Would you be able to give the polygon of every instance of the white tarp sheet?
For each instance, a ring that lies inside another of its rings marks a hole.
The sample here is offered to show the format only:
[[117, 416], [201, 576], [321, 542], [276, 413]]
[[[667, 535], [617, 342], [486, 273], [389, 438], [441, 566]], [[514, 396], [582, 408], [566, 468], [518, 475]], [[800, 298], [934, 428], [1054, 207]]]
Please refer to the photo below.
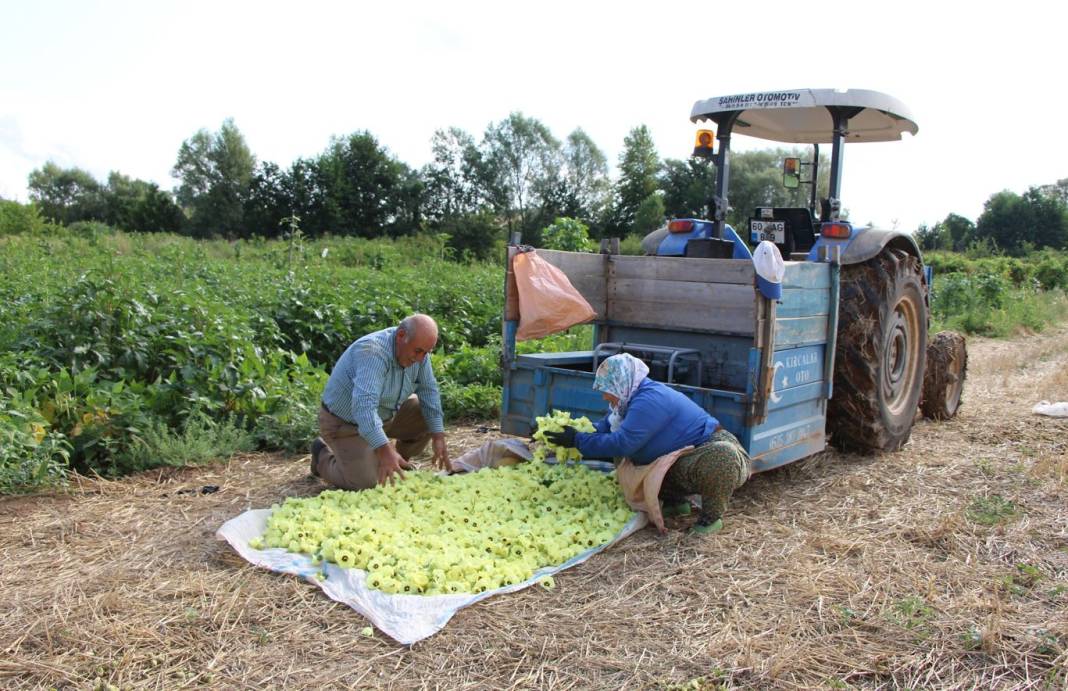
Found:
[[[389, 594], [369, 588], [366, 584], [366, 572], [358, 569], [346, 569], [325, 561], [313, 565], [309, 555], [292, 553], [280, 548], [256, 550], [249, 546], [250, 540], [263, 534], [271, 511], [266, 509], [248, 511], [222, 524], [215, 536], [229, 543], [240, 556], [250, 563], [276, 572], [297, 575], [320, 587], [327, 596], [354, 609], [366, 617], [380, 630], [400, 643], [408, 645], [424, 639], [442, 629], [459, 609], [495, 595], [517, 591], [535, 584], [540, 579], [576, 565], [644, 527], [648, 522], [645, 513], [636, 513], [610, 542], [587, 550], [559, 565], [544, 567], [526, 581], [478, 594], [416, 595]], [[503, 455], [529, 455], [529, 451], [512, 445], [523, 444], [516, 439], [491, 442], [460, 457], [454, 464], [458, 469], [471, 470], [494, 465]], [[322, 581], [317, 577], [317, 573], [325, 577]]]

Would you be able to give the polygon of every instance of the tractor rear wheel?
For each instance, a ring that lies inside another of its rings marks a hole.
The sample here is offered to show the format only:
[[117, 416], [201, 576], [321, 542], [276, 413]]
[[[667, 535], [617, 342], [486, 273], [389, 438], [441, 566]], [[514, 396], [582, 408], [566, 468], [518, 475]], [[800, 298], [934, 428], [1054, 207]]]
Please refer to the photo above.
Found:
[[961, 334], [950, 331], [937, 333], [927, 347], [926, 364], [921, 409], [925, 417], [936, 420], [947, 420], [955, 417], [961, 404], [962, 392], [967, 369], [967, 354], [965, 338]]
[[833, 444], [843, 449], [865, 451], [893, 451], [899, 449], [909, 438], [922, 391], [926, 357], [927, 315], [922, 267], [918, 259], [902, 251], [889, 248], [867, 262], [842, 267], [833, 393], [828, 406], [828, 424]]

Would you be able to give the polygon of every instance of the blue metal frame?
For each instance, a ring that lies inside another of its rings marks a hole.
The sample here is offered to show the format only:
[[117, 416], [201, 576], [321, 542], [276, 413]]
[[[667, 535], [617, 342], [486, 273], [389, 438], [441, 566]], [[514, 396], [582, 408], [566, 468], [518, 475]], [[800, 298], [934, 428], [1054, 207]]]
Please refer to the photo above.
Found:
[[819, 261], [820, 256], [826, 256], [827, 252], [836, 250], [840, 253], [844, 251], [856, 238], [858, 234], [864, 232], [864, 228], [859, 230], [853, 228], [851, 224], [847, 224], [851, 229], [850, 237], [842, 239], [834, 238], [828, 238], [818, 234], [816, 240], [805, 259], [808, 261]]
[[[838, 314], [839, 252], [831, 251], [814, 263], [790, 263], [781, 302], [765, 308], [774, 319], [765, 346], [759, 347], [757, 335], [748, 337], [710, 332], [695, 333], [634, 327], [633, 335], [685, 347], [697, 341], [706, 341], [705, 356], [728, 358], [733, 362], [716, 362], [705, 381], [717, 376], [728, 388], [670, 384], [717, 418], [726, 429], [735, 434], [753, 458], [755, 471], [759, 472], [790, 463], [825, 449], [826, 402], [832, 393], [835, 342]], [[528, 437], [534, 430], [535, 418], [557, 409], [597, 419], [608, 413], [607, 405], [592, 388], [594, 353], [604, 330], [597, 328], [590, 351], [515, 355], [516, 321], [505, 320], [503, 330], [503, 394], [500, 429], [506, 433]], [[761, 416], [754, 418], [752, 414], [754, 402], [760, 402]]]
[[[686, 245], [690, 240], [697, 239], [714, 238], [715, 224], [710, 221], [699, 219], [676, 219], [680, 221], [690, 221], [695, 225], [690, 232], [680, 233], [669, 232], [659, 244], [656, 254], [660, 256], [685, 256]], [[747, 245], [730, 224], [724, 224], [722, 239], [734, 241], [732, 259], [752, 259], [752, 254]]]
[[828, 251], [840, 253], [840, 264], [847, 265], [860, 263], [879, 255], [887, 245], [895, 247], [915, 256], [922, 261], [922, 254], [912, 235], [898, 231], [884, 230], [865, 227], [858, 228], [844, 221], [837, 221], [850, 227], [850, 237], [841, 239], [824, 237], [820, 234], [807, 256], [807, 261], [821, 261]]

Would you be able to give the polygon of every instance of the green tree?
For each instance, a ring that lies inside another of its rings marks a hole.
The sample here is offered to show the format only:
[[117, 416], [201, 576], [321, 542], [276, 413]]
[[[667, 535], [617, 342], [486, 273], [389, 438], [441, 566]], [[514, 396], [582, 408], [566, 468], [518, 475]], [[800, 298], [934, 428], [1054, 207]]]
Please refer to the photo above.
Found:
[[961, 252], [969, 246], [975, 238], [976, 230], [975, 224], [971, 220], [951, 212], [942, 222], [936, 225], [937, 232], [942, 239], [940, 248]]
[[1063, 204], [1068, 204], [1068, 178], [1063, 178], [1052, 184], [1041, 186], [1039, 189], [1043, 195], [1060, 200]]
[[708, 215], [708, 202], [714, 191], [716, 170], [714, 165], [706, 159], [693, 157], [686, 160], [666, 159], [660, 179], [660, 186], [664, 193], [663, 201], [664, 209], [668, 217], [677, 218], [697, 217], [702, 219]]
[[547, 203], [558, 189], [562, 165], [560, 144], [545, 125], [516, 111], [504, 120], [488, 127], [483, 140], [484, 178], [488, 184], [487, 195], [497, 213], [506, 220], [509, 231], [518, 229], [535, 235], [540, 226], [539, 221], [552, 214], [555, 206]]
[[226, 119], [219, 131], [213, 134], [202, 128], [181, 145], [172, 174], [181, 182], [176, 192], [177, 201], [189, 217], [188, 228], [194, 236], [203, 237], [215, 235], [240, 236], [245, 233], [244, 208], [249, 192], [256, 163], [256, 159], [232, 119]]
[[662, 192], [654, 191], [640, 204], [637, 210], [630, 230], [632, 234], [644, 235], [660, 227], [663, 223], [665, 216], [665, 209]]
[[1025, 254], [1032, 247], [1062, 249], [1068, 247], [1068, 212], [1064, 203], [1055, 197], [1043, 193], [1041, 189], [1032, 187], [1022, 196], [1006, 190], [992, 195], [984, 205], [984, 210], [977, 221], [975, 235], [978, 240], [994, 243], [998, 248], [1015, 255]]
[[[811, 162], [811, 150], [777, 148], [732, 154], [730, 161], [730, 184], [728, 192], [730, 209], [727, 216], [728, 222], [736, 228], [744, 227], [756, 208], [763, 207], [808, 207], [810, 186], [803, 185], [795, 189], [786, 189], [782, 183], [782, 163], [785, 158], [794, 157]], [[829, 161], [827, 156], [821, 158], [818, 195], [821, 199], [827, 195]]]
[[393, 158], [368, 131], [363, 131], [341, 138], [333, 138], [327, 149], [315, 162], [315, 186], [313, 197], [315, 228], [319, 233], [328, 232], [366, 237], [375, 237], [388, 233], [407, 232], [410, 228], [402, 227], [405, 221], [410, 222], [410, 207], [419, 205], [407, 197], [413, 190], [409, 188], [409, 171], [407, 166]]
[[183, 215], [170, 193], [163, 191], [154, 183], [128, 177], [114, 170], [109, 175], [107, 187], [105, 191], [106, 219], [107, 224], [129, 231], [179, 232], [184, 219]]
[[436, 229], [447, 236], [447, 244], [454, 252], [458, 258], [488, 260], [498, 256], [498, 248], [503, 247], [505, 233], [495, 215], [487, 209], [460, 215], [455, 215], [442, 220], [436, 224]]
[[1023, 200], [1027, 207], [1027, 213], [1031, 229], [1030, 240], [1038, 248], [1068, 249], [1068, 207], [1058, 194], [1045, 194], [1041, 188], [1032, 187], [1023, 194]]
[[291, 182], [287, 173], [273, 162], [261, 162], [255, 169], [250, 181], [249, 189], [244, 204], [244, 237], [255, 235], [270, 237], [278, 237], [282, 232], [282, 223], [283, 219], [297, 215], [293, 210], [293, 199], [291, 193]]
[[939, 224], [932, 226], [925, 224], [921, 224], [913, 234], [914, 238], [922, 251], [946, 249], [943, 244], [943, 237], [940, 231]]
[[635, 215], [642, 204], [658, 187], [658, 177], [661, 165], [650, 131], [645, 125], [640, 125], [630, 131], [624, 140], [624, 147], [619, 160], [620, 176], [616, 186], [616, 206], [613, 223], [621, 227], [611, 229], [617, 232], [631, 228], [634, 224]]
[[432, 222], [440, 222], [458, 216], [472, 213], [479, 209], [484, 197], [480, 176], [482, 165], [481, 155], [473, 137], [464, 130], [453, 127], [446, 130], [437, 130], [430, 141], [434, 160], [424, 167], [421, 174], [425, 190], [425, 213]]
[[564, 165], [562, 180], [563, 192], [560, 205], [565, 216], [586, 219], [593, 222], [603, 217], [605, 209], [611, 199], [611, 182], [608, 176], [607, 158], [588, 135], [580, 128], [569, 134], [564, 144], [562, 153]]
[[393, 196], [392, 212], [388, 222], [387, 232], [393, 236], [414, 234], [423, 229], [423, 211], [426, 200], [426, 189], [423, 181], [418, 172], [401, 163], [400, 179]]
[[287, 216], [296, 216], [302, 219], [303, 232], [310, 236], [320, 235], [331, 230], [324, 223], [321, 212], [325, 204], [325, 191], [321, 185], [317, 159], [298, 158], [280, 181], [283, 188], [283, 193], [289, 202], [289, 211], [279, 216], [279, 221]]
[[32, 171], [28, 179], [29, 198], [36, 203], [44, 216], [58, 223], [67, 224], [78, 221], [91, 220], [104, 221], [107, 213], [104, 187], [87, 171], [75, 167], [64, 169], [50, 161], [39, 169]]
[[984, 205], [984, 210], [976, 223], [976, 238], [981, 241], [991, 241], [995, 246], [1011, 253], [1017, 252], [1028, 238], [1029, 222], [1026, 216], [1026, 205], [1020, 196], [1008, 190], [1004, 190], [991, 196]]

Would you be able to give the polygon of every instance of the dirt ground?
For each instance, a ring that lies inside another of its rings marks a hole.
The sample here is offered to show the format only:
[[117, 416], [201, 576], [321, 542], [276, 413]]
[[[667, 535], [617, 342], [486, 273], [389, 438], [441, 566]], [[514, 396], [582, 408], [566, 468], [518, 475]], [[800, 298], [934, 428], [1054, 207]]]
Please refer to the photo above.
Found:
[[[0, 686], [7, 688], [446, 688], [450, 689], [561, 688], [1050, 688], [1068, 688], [1068, 421], [1034, 416], [1030, 407], [1041, 399], [1068, 400], [1068, 327], [1002, 342], [972, 338], [964, 407], [958, 419], [945, 423], [919, 422], [902, 452], [875, 457], [827, 453], [755, 477], [735, 494], [721, 533], [701, 539], [687, 536], [682, 521], [664, 538], [647, 529], [557, 577], [555, 590], [531, 588], [462, 609], [441, 632], [411, 647], [359, 635], [367, 621], [305, 581], [250, 567], [213, 534], [224, 521], [244, 511], [322, 489], [308, 474], [307, 456], [244, 455], [203, 467], [145, 474], [116, 481], [78, 478], [68, 492], [0, 500]], [[491, 423], [452, 429], [453, 455], [498, 434]]]

